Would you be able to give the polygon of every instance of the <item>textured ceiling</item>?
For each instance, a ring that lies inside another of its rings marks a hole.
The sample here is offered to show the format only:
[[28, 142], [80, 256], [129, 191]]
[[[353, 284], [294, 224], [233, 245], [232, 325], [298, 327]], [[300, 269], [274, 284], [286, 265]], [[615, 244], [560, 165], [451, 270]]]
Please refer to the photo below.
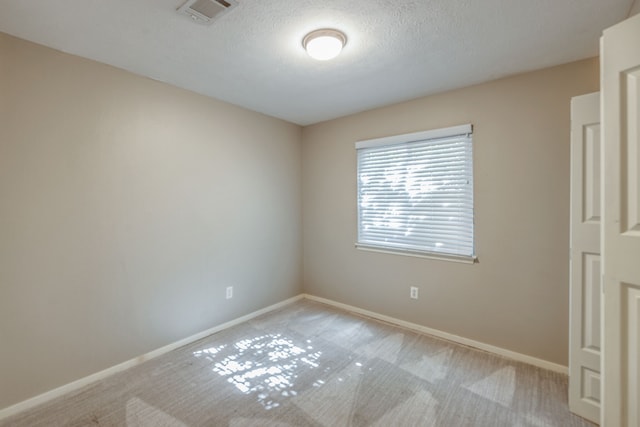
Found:
[[[633, 7], [633, 0], [325, 0], [238, 0], [239, 5], [209, 26], [197, 25], [175, 11], [184, 0], [0, 0], [0, 31], [57, 49], [105, 63], [295, 123], [305, 125], [393, 103], [518, 73], [598, 55], [598, 40], [602, 30], [626, 18]], [[315, 62], [302, 50], [301, 41], [306, 32], [324, 27], [338, 28], [347, 34], [348, 42], [342, 54], [331, 62]]]

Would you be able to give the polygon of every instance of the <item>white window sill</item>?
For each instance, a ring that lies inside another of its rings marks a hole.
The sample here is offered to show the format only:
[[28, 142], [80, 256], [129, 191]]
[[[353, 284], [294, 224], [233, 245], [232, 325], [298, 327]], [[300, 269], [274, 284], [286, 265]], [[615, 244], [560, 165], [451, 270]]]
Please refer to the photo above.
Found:
[[371, 245], [367, 244], [355, 243], [355, 247], [360, 250], [397, 255], [423, 258], [446, 261], [470, 264], [477, 263], [477, 257], [473, 256], [465, 256], [451, 255], [431, 252], [412, 250], [397, 248]]

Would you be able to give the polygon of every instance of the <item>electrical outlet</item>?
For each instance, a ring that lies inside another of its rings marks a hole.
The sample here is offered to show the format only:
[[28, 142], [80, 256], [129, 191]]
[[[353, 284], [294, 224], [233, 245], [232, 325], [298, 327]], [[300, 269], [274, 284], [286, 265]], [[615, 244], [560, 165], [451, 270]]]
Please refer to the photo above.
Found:
[[233, 288], [232, 286], [228, 286], [226, 289], [226, 299], [231, 299], [233, 296]]
[[418, 287], [412, 287], [414, 286], [410, 287], [410, 298], [413, 299], [418, 299]]

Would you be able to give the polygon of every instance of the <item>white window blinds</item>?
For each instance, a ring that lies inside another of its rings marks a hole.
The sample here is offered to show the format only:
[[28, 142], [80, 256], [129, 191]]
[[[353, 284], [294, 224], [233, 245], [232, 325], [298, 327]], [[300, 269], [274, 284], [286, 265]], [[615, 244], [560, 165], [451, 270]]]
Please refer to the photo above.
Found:
[[356, 142], [357, 155], [358, 203], [358, 247], [398, 251], [472, 261], [474, 257], [473, 175], [471, 124], [449, 128], [365, 141]]

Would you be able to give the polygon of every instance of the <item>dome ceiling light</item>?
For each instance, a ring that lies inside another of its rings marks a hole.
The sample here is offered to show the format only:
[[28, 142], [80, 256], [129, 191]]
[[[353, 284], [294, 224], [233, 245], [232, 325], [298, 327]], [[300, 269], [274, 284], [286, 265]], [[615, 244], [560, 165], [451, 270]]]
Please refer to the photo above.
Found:
[[320, 29], [311, 32], [304, 37], [302, 43], [309, 56], [317, 60], [329, 60], [334, 58], [339, 54], [346, 43], [346, 38], [345, 34], [337, 30], [331, 29]]

